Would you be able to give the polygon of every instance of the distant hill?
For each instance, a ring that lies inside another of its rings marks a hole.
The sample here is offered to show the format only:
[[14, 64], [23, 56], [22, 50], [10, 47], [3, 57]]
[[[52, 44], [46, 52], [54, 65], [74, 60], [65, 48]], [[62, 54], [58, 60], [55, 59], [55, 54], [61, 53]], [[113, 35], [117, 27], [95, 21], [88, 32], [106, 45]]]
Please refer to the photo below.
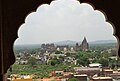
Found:
[[[104, 46], [102, 45], [109, 46], [115, 46], [116, 43], [117, 45], [117, 41], [115, 40], [98, 40], [96, 41], [88, 42], [90, 46]], [[61, 41], [53, 43], [56, 45], [64, 45], [75, 46], [77, 42], [78, 41], [67, 40], [65, 41]], [[82, 42], [78, 42], [80, 46], [81, 43]]]
[[[87, 42], [90, 44], [106, 44], [113, 43], [117, 43], [117, 41], [115, 40], [96, 40], [98, 41]], [[77, 42], [78, 41], [66, 40], [64, 41], [54, 42], [54, 44], [59, 45], [75, 45]], [[81, 44], [81, 42], [79, 42], [77, 43]]]
[[115, 40], [96, 40], [98, 41], [89, 42], [89, 44], [106, 44], [113, 43], [117, 43], [117, 41]]
[[55, 45], [64, 45], [75, 46], [77, 42], [75, 41], [70, 40], [66, 40], [64, 41], [54, 42]]

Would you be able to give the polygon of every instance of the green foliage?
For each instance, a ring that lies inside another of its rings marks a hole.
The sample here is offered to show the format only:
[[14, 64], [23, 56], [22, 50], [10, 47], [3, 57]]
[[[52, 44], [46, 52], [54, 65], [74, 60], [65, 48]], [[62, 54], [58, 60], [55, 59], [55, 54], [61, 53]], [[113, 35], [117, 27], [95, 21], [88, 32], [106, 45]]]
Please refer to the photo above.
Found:
[[72, 52], [68, 52], [67, 51], [66, 56], [76, 56], [78, 54], [73, 52]]
[[104, 44], [90, 44], [90, 49], [93, 50], [101, 51], [113, 48], [115, 47], [116, 43], [108, 43]]
[[30, 57], [28, 61], [28, 63], [30, 66], [31, 67], [35, 66], [37, 63], [36, 64], [36, 59], [34, 57]]
[[117, 67], [120, 67], [120, 58], [116, 58], [118, 59], [109, 59], [109, 67], [111, 67], [113, 69]]
[[51, 60], [50, 63], [53, 67], [54, 66], [61, 63], [60, 62], [58, 59], [53, 59], [55, 60]]
[[24, 52], [28, 53], [29, 54], [34, 54], [40, 51], [40, 48], [35, 48], [37, 47], [33, 48], [35, 47], [21, 47], [23, 46], [14, 48], [15, 49], [14, 52], [15, 54], [19, 54], [20, 53], [24, 54]]
[[92, 53], [83, 52], [79, 52], [81, 53], [78, 53], [77, 57], [75, 58], [78, 59], [77, 61], [79, 65], [86, 66], [88, 66], [90, 62], [89, 59], [91, 54], [92, 56]]
[[62, 52], [60, 51], [56, 51], [55, 54], [62, 54]]
[[65, 58], [64, 56], [59, 56], [59, 62], [62, 64]]
[[67, 81], [79, 81], [79, 79], [73, 77], [74, 78], [71, 78]]
[[70, 56], [70, 52], [67, 52], [66, 55], [69, 56]]
[[98, 61], [98, 63], [102, 64], [103, 67], [107, 67], [109, 64], [109, 60], [105, 58], [100, 58]]
[[60, 64], [54, 66], [48, 65], [42, 64], [44, 65], [36, 65], [36, 67], [33, 67], [35, 68], [28, 66], [30, 65], [23, 65], [15, 64], [12, 66], [13, 70], [12, 73], [15, 74], [31, 74], [35, 75], [34, 78], [49, 78], [50, 77], [49, 74], [54, 71], [62, 71], [60, 70], [65, 71], [63, 70], [67, 69], [67, 71], [72, 71], [72, 68], [76, 65], [70, 65], [72, 66]]

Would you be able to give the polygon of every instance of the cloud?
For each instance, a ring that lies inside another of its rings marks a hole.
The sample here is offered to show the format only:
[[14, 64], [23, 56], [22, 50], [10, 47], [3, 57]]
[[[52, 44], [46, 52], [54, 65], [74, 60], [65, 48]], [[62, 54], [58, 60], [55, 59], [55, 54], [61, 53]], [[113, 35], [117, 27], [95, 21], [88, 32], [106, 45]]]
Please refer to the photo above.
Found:
[[88, 41], [101, 40], [116, 40], [116, 39], [113, 35], [113, 28], [111, 24], [106, 22], [105, 19], [104, 15], [100, 11], [94, 10], [93, 9], [91, 5], [83, 3], [81, 4], [76, 0], [55, 0], [57, 1], [53, 1], [50, 5], [46, 4], [41, 5], [37, 10], [37, 11], [32, 13], [27, 16], [25, 20], [25, 24], [22, 25], [19, 30], [18, 33], [19, 38], [15, 41], [15, 44], [37, 44], [49, 42], [54, 42], [64, 40], [70, 40], [81, 41], [85, 35], [87, 37]]

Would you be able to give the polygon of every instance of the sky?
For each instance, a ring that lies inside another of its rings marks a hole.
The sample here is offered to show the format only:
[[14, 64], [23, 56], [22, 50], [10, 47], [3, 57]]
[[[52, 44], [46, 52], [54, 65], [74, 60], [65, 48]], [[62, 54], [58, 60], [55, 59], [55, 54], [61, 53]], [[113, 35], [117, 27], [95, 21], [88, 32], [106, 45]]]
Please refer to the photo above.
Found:
[[103, 13], [97, 10], [94, 10], [92, 6], [88, 4], [84, 3], [80, 4], [81, 3], [76, 0], [54, 0], [56, 1], [52, 1], [50, 5], [46, 4], [44, 4], [38, 7], [38, 9], [34, 12], [31, 13], [26, 17], [25, 22], [26, 23], [22, 24], [18, 31], [18, 37], [19, 37], [15, 42], [14, 44], [35, 44], [48, 43], [60, 41], [69, 40], [78, 41], [82, 41], [84, 37], [85, 36], [90, 43], [90, 41], [103, 40], [116, 40], [116, 39], [113, 35], [113, 28], [111, 24], [107, 22], [106, 23], [106, 19]]

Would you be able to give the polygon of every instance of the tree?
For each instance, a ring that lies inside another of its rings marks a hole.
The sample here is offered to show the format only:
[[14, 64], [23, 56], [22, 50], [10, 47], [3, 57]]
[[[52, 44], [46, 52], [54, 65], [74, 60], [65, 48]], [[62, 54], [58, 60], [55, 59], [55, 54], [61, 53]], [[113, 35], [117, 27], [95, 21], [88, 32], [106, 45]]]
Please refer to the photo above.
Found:
[[109, 60], [106, 58], [101, 58], [97, 61], [101, 64], [103, 65], [101, 66], [107, 67], [109, 64]]
[[77, 61], [78, 64], [84, 66], [88, 66], [90, 63], [88, 59], [89, 58], [83, 57], [81, 59], [80, 57]]
[[60, 62], [57, 58], [56, 60], [51, 60], [50, 63], [52, 66], [56, 66], [54, 65], [60, 64]]
[[110, 66], [113, 70], [117, 64], [117, 60], [115, 59], [109, 59], [109, 68]]
[[69, 51], [68, 53], [67, 51], [66, 56], [70, 56], [71, 55]]
[[64, 63], [63, 62], [65, 58], [64, 56], [59, 56], [59, 59], [60, 63]]
[[62, 54], [62, 52], [60, 51], [56, 51], [55, 54]]
[[35, 58], [34, 57], [30, 57], [28, 61], [28, 63], [31, 67], [36, 65], [37, 63]]
[[89, 61], [89, 57], [90, 57], [89, 53], [83, 52], [82, 52], [78, 54], [77, 57], [78, 60], [77, 61], [78, 64], [84, 66], [88, 66], [90, 62]]

